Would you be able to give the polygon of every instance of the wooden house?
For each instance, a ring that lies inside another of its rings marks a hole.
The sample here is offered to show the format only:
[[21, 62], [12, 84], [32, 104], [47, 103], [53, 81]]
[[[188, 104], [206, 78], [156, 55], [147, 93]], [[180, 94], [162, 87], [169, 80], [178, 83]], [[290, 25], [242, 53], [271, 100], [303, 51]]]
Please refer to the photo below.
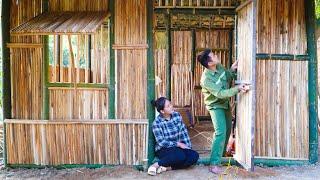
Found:
[[[147, 158], [150, 164], [154, 158], [154, 138], [150, 127], [155, 117], [155, 111], [149, 102], [159, 96], [168, 96], [176, 108], [184, 115], [187, 124], [197, 127], [208, 117], [202, 98], [199, 80], [203, 69], [195, 59], [197, 53], [206, 48], [211, 48], [220, 58], [223, 65], [228, 68], [235, 59], [239, 59], [238, 81], [250, 82], [252, 86], [250, 93], [238, 95], [233, 101], [237, 121], [235, 130], [236, 148], [234, 159], [248, 169], [252, 169], [254, 164], [280, 165], [314, 163], [318, 161], [317, 102], [317, 68], [315, 34], [315, 18], [314, 1], [302, 0], [249, 0], [245, 1], [229, 0], [82, 0], [7, 0], [2, 2], [2, 18], [4, 91], [5, 143], [5, 162], [7, 166], [87, 166], [118, 165], [142, 165]], [[199, 162], [208, 163], [204, 155]]]

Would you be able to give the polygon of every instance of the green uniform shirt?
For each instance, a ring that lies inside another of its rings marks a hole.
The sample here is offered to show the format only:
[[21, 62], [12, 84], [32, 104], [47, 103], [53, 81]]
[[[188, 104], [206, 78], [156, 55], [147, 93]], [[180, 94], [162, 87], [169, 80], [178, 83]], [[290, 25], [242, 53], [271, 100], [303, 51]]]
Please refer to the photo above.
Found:
[[206, 68], [203, 72], [201, 77], [200, 84], [202, 88], [202, 92], [204, 96], [204, 102], [208, 109], [214, 109], [219, 108], [228, 109], [229, 107], [229, 100], [230, 98], [238, 93], [238, 88], [235, 87], [231, 88], [229, 87], [232, 80], [236, 78], [236, 74], [230, 70], [226, 70], [221, 64], [218, 64], [217, 67], [216, 71], [213, 71]]

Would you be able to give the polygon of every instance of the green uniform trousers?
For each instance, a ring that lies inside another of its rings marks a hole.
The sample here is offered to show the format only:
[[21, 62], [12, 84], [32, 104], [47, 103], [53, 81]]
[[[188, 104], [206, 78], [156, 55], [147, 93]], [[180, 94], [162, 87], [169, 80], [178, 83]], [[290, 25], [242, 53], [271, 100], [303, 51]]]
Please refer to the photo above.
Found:
[[229, 138], [231, 131], [232, 121], [232, 117], [230, 109], [226, 109], [218, 108], [217, 109], [213, 109], [209, 110], [213, 125], [215, 132], [214, 130], [212, 145], [210, 159], [210, 165], [217, 165], [221, 164], [221, 159], [223, 155], [223, 153], [225, 153], [226, 148]]

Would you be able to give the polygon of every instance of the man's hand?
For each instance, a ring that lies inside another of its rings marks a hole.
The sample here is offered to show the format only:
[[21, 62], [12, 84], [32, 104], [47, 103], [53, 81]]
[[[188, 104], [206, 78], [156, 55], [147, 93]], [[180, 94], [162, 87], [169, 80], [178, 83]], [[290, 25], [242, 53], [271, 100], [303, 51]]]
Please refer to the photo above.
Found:
[[186, 144], [179, 142], [177, 143], [177, 147], [179, 147], [183, 149], [190, 149]]
[[243, 92], [244, 93], [250, 90], [250, 89], [249, 85], [245, 84], [240, 84], [235, 87], [237, 87], [239, 92]]
[[231, 69], [232, 71], [236, 71], [236, 70], [238, 67], [238, 60], [237, 60], [232, 64]]

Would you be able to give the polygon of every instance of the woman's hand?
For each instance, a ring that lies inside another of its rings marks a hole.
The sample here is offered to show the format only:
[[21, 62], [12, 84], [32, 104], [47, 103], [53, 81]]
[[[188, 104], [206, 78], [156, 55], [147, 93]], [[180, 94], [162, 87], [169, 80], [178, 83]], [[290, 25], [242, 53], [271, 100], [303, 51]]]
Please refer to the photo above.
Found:
[[232, 64], [231, 69], [231, 71], [236, 71], [236, 70], [238, 67], [238, 60], [237, 60]]
[[190, 149], [186, 144], [179, 142], [177, 143], [177, 147], [179, 147], [183, 149]]

